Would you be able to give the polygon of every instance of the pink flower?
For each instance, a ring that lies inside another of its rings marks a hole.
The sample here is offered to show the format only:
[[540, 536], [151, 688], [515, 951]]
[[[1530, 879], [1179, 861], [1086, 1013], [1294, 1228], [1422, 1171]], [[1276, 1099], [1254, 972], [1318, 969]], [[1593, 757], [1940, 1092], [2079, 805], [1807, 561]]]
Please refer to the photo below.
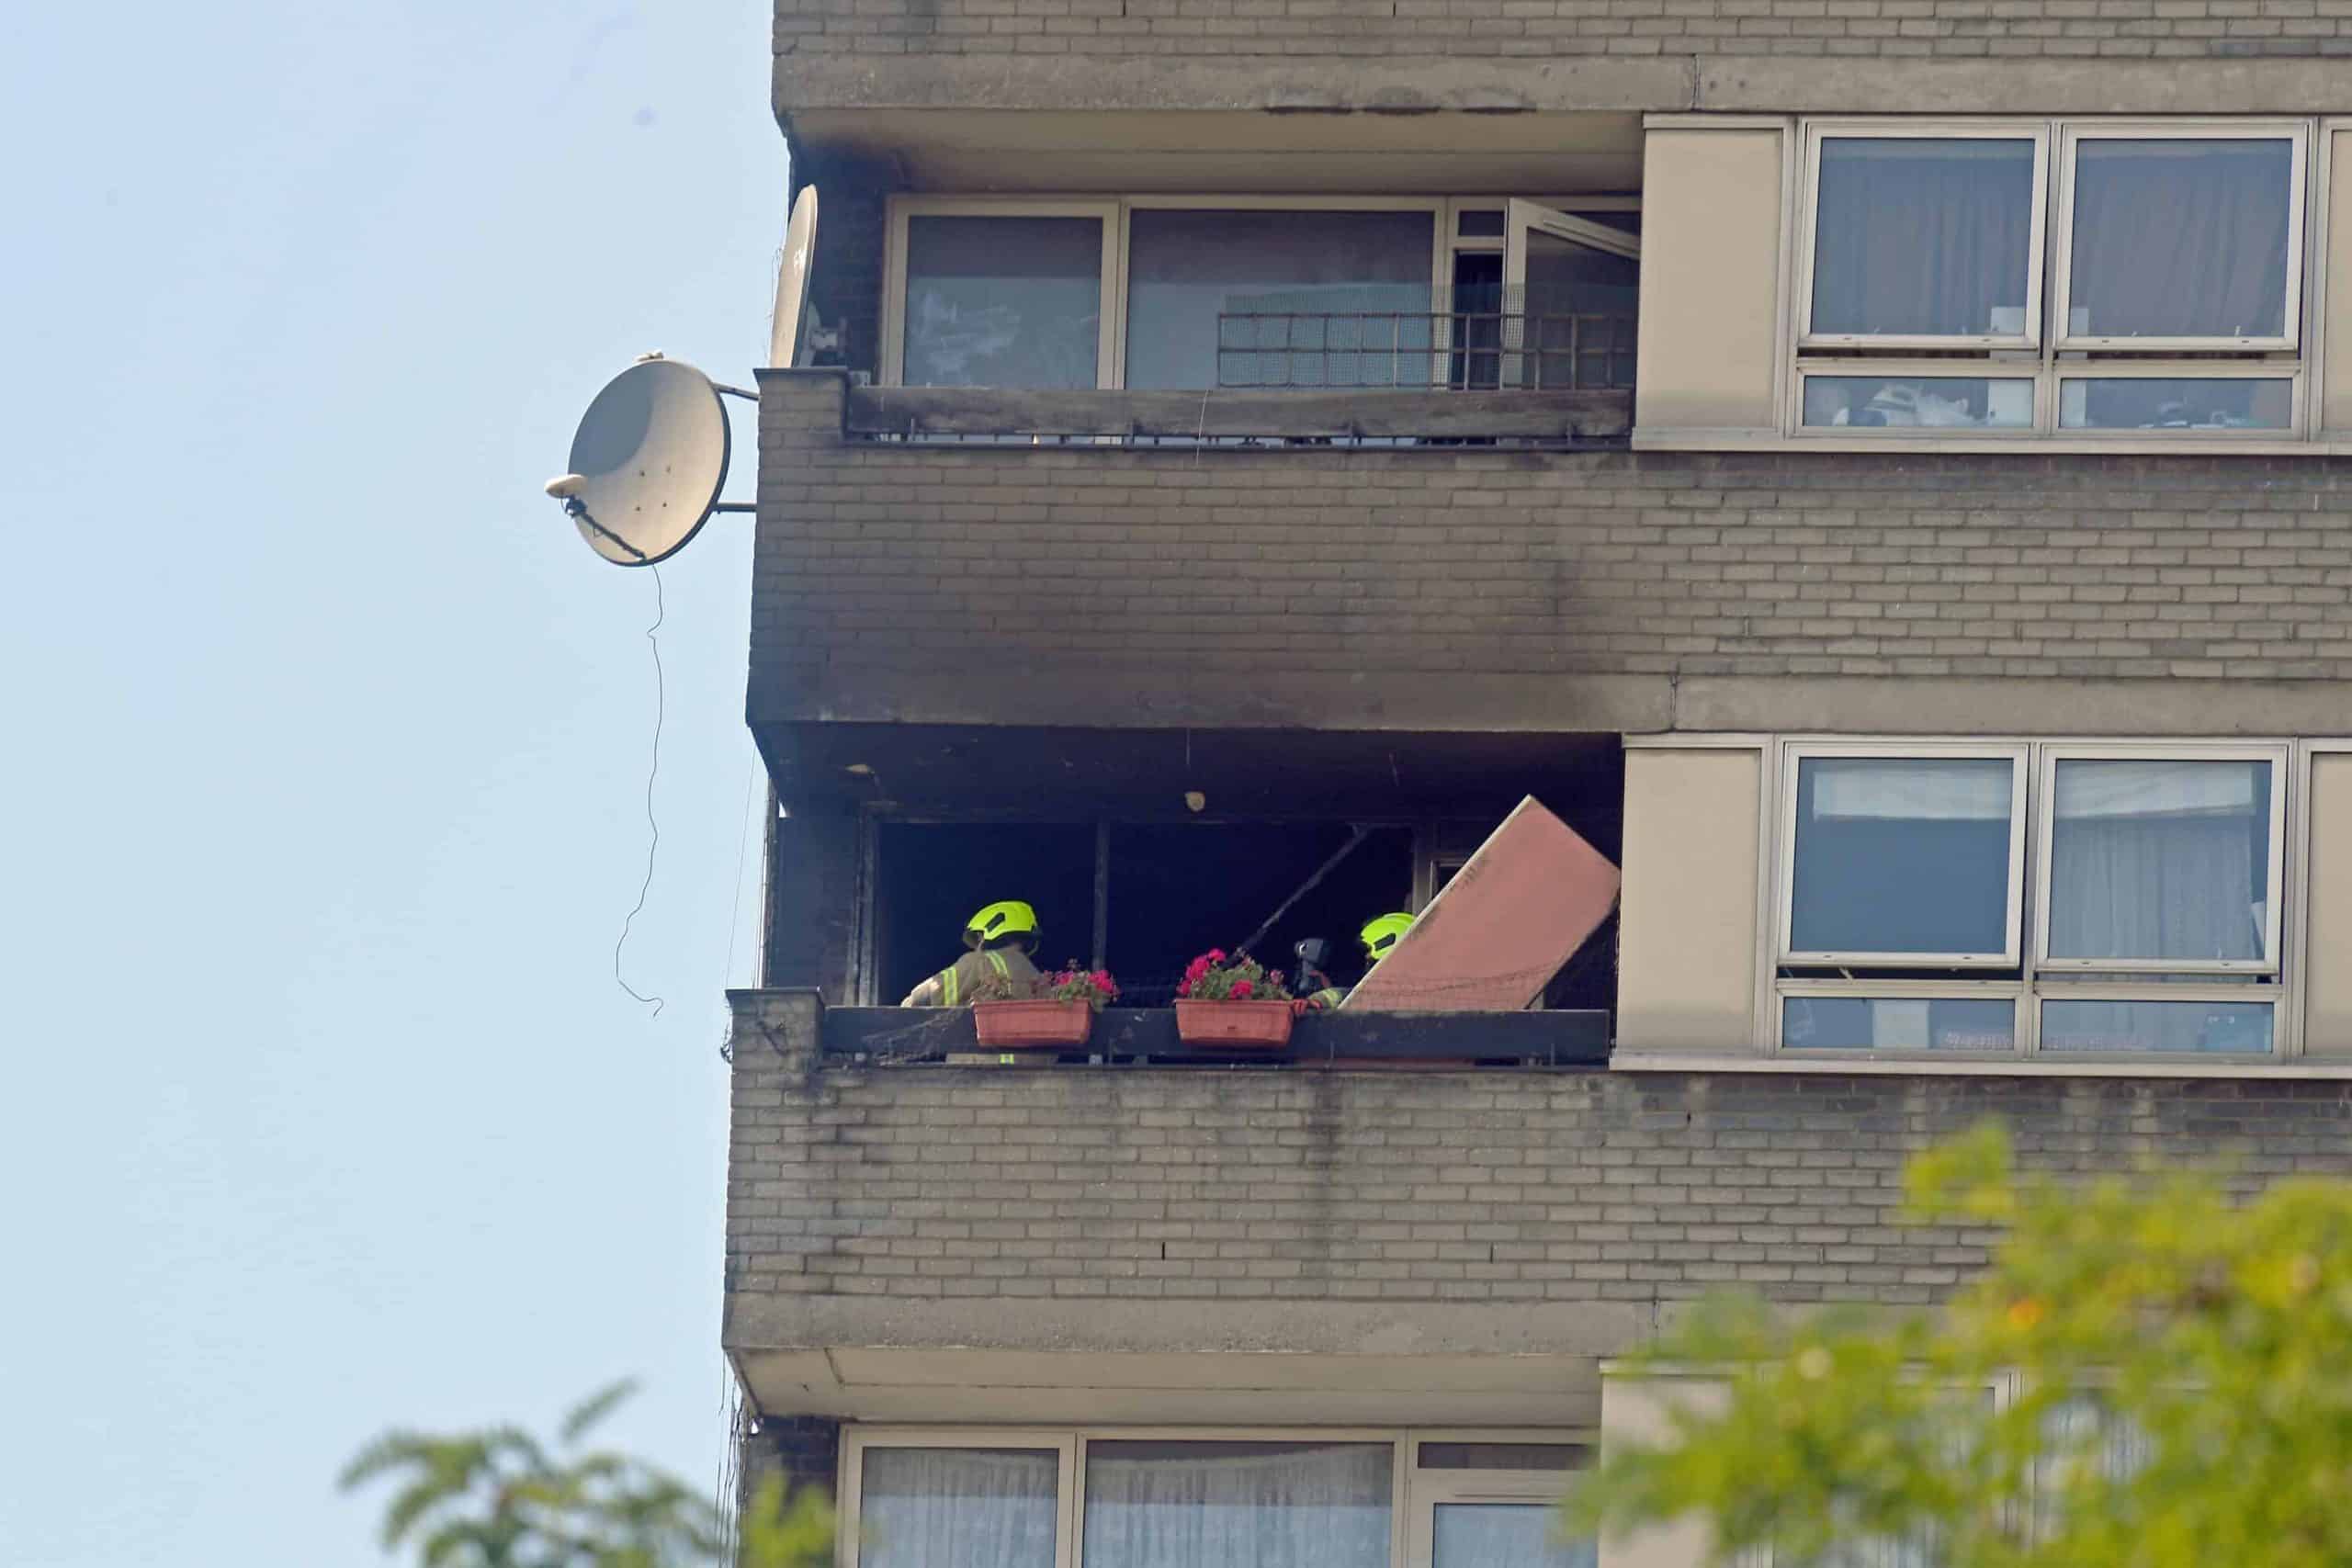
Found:
[[1253, 993], [1254, 987], [1251, 982], [1246, 979], [1236, 982], [1232, 987], [1230, 993], [1232, 999], [1248, 999]]
[[1176, 995], [1181, 998], [1188, 997], [1192, 994], [1193, 987], [1193, 981], [1188, 977], [1176, 987]]

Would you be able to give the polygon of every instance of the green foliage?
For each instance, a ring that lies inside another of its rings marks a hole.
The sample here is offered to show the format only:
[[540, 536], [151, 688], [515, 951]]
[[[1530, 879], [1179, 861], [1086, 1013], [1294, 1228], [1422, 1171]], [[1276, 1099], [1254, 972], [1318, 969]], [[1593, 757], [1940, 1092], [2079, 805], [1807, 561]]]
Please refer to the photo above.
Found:
[[[1910, 1540], [1945, 1568], [2199, 1568], [2218, 1562], [2319, 1568], [2352, 1563], [2352, 1183], [2284, 1180], [2239, 1206], [2212, 1176], [2178, 1172], [2070, 1187], [2017, 1175], [2004, 1132], [1991, 1125], [1916, 1159], [1907, 1175], [1906, 1223], [1963, 1228], [1945, 1235], [1996, 1244], [1991, 1268], [1938, 1312], [1840, 1309], [1799, 1318], [1749, 1298], [1712, 1301], [1637, 1359], [1636, 1372], [1711, 1371], [1728, 1381], [1727, 1405], [1677, 1414], [1675, 1446], [1614, 1452], [1569, 1504], [1572, 1529], [1624, 1530], [1695, 1514], [1713, 1523], [1719, 1563], [1746, 1549], [1771, 1547], [1777, 1568], [1839, 1562], [1832, 1543]], [[2000, 1405], [1986, 1390], [2006, 1379], [2017, 1395]]]
[[808, 1487], [788, 1496], [780, 1478], [763, 1483], [744, 1511], [732, 1554], [728, 1513], [683, 1483], [626, 1455], [581, 1449], [591, 1430], [634, 1390], [623, 1382], [604, 1389], [570, 1412], [559, 1426], [560, 1455], [512, 1426], [446, 1436], [392, 1430], [375, 1439], [346, 1466], [340, 1482], [346, 1491], [386, 1480], [394, 1486], [379, 1532], [387, 1550], [413, 1549], [418, 1568], [823, 1568], [831, 1559], [834, 1516], [823, 1495]]

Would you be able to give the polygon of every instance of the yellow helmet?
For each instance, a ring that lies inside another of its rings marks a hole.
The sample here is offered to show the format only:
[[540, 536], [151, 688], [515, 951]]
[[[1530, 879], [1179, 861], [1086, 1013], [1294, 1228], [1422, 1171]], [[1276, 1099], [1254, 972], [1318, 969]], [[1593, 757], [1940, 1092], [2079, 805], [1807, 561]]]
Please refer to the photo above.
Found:
[[1360, 931], [1360, 939], [1369, 957], [1375, 962], [1385, 957], [1414, 922], [1416, 918], [1409, 912], [1398, 911], [1376, 917], [1366, 922]]
[[962, 937], [967, 946], [976, 949], [1010, 936], [1028, 936], [1034, 947], [1039, 928], [1035, 909], [1025, 902], [1008, 900], [990, 904], [978, 910], [967, 922]]

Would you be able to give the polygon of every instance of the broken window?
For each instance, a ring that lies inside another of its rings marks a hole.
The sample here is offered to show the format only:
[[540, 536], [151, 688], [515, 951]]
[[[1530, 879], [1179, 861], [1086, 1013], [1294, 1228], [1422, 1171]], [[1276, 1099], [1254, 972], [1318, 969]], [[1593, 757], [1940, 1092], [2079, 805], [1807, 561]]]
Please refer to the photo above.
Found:
[[1208, 948], [1237, 949], [1297, 895], [1250, 952], [1263, 964], [1295, 977], [1295, 944], [1307, 938], [1324, 938], [1330, 956], [1325, 969], [1335, 984], [1351, 984], [1364, 967], [1355, 932], [1372, 916], [1409, 907], [1412, 886], [1412, 833], [1405, 826], [1357, 829], [1342, 823], [1179, 823], [1113, 828], [1110, 837], [1108, 959], [1128, 1006], [1159, 1006], [1170, 1002], [1187, 962]]
[[878, 1004], [895, 1003], [919, 983], [959, 957], [964, 925], [976, 911], [998, 900], [1017, 899], [1031, 904], [1038, 915], [1041, 937], [1035, 956], [1041, 966], [1090, 956], [1092, 944], [1096, 834], [1093, 825], [1005, 822], [938, 824], [882, 821], [876, 824], [870, 898], [872, 975], [867, 998]]

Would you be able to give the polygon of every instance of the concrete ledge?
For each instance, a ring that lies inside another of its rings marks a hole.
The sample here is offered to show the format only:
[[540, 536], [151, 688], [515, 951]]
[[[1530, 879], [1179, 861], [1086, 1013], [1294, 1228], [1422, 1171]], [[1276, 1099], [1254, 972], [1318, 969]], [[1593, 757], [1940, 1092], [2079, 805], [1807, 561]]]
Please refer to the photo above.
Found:
[[1678, 731], [1875, 735], [2194, 737], [2336, 736], [2352, 727], [2352, 682], [2186, 679], [1950, 678], [1917, 676], [1610, 675], [1566, 671], [1529, 674], [1288, 674], [1243, 691], [1201, 679], [1195, 671], [1104, 668], [1101, 661], [1037, 660], [1021, 666], [1022, 681], [997, 688], [988, 711], [975, 711], [971, 684], [962, 670], [930, 671], [828, 670], [817, 675], [754, 669], [750, 719], [753, 726], [805, 722], [1230, 728], [1668, 734]]
[[1694, 107], [1695, 63], [1690, 58], [1577, 57], [1540, 60], [1394, 58], [1139, 57], [859, 53], [779, 55], [774, 75], [774, 107], [781, 119], [799, 111], [835, 109], [1143, 110], [1258, 111], [1272, 114], [1417, 115], [1448, 111], [1498, 114], [1557, 111], [1685, 109]]
[[1861, 1056], [1851, 1058], [1788, 1055], [1678, 1055], [1668, 1051], [1618, 1051], [1610, 1064], [1614, 1072], [1698, 1075], [1741, 1074], [1806, 1075], [1827, 1077], [1898, 1076], [1911, 1077], [2172, 1078], [2254, 1081], [2352, 1080], [2352, 1063], [2206, 1058], [2176, 1060], [2138, 1057], [2113, 1061], [2018, 1058], [2010, 1060]]
[[780, 119], [803, 111], [936, 109], [1257, 111], [1272, 115], [1420, 115], [1452, 111], [1493, 115], [1579, 111], [1976, 114], [2311, 114], [2342, 107], [2346, 62], [2316, 52], [2306, 58], [1853, 59], [1848, 56], [1692, 54], [1644, 58], [1590, 55], [1535, 59], [1189, 56], [789, 53], [775, 60], [773, 103]]
[[955, 1302], [730, 1295], [724, 1343], [762, 1411], [874, 1420], [1445, 1424], [1588, 1424], [1598, 1417], [1599, 1361], [1650, 1338], [1660, 1325], [1654, 1307], [1622, 1303], [1490, 1305], [1432, 1303], [988, 1301]]
[[1128, 1354], [1187, 1352], [1406, 1356], [1610, 1355], [1639, 1341], [1656, 1328], [1656, 1310], [1648, 1303], [1588, 1302], [1498, 1305], [1430, 1301], [1385, 1303], [1331, 1301], [1154, 1301], [1010, 1298], [963, 1300], [800, 1294], [733, 1294], [726, 1299], [723, 1343], [729, 1350], [914, 1350], [974, 1349]]
[[2306, 114], [2329, 111], [2345, 104], [2347, 64], [2342, 57], [2318, 57], [2290, 59], [2210, 58], [2129, 61], [2109, 58], [1934, 60], [1702, 56], [1695, 60], [1695, 108], [1711, 111], [1780, 111], [1791, 113], [1992, 114]]

